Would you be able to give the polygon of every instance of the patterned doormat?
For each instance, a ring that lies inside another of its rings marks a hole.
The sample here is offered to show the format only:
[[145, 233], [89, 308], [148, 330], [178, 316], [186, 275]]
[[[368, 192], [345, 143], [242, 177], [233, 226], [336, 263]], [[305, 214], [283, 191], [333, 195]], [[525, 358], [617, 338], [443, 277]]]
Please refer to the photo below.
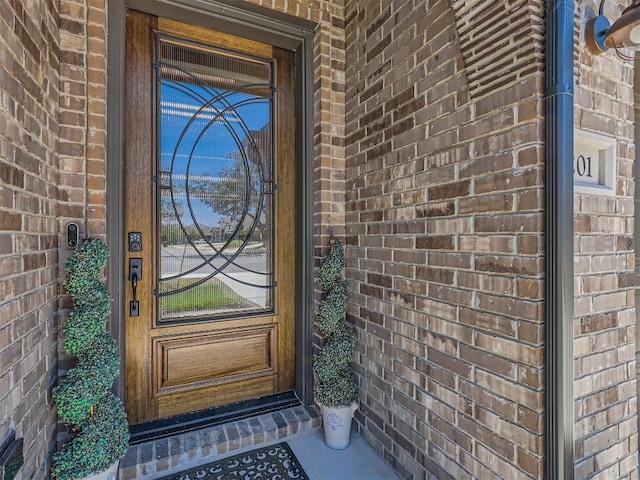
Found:
[[252, 480], [256, 479], [265, 480], [310, 480], [287, 443], [283, 442], [278, 444], [246, 452], [199, 467], [165, 477], [160, 480], [231, 480], [235, 479]]

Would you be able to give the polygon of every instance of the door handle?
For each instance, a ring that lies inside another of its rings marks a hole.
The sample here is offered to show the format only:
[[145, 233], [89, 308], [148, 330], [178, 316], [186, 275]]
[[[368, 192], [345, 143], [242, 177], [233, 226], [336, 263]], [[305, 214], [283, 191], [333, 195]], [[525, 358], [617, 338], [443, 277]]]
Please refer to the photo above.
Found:
[[137, 285], [138, 277], [136, 273], [133, 273], [132, 276], [131, 280], [132, 286], [132, 297], [135, 302], [137, 300], [136, 295], [137, 289]]
[[129, 273], [128, 277], [131, 282], [132, 288], [132, 299], [130, 302], [130, 316], [132, 317], [139, 316], [139, 302], [137, 298], [137, 289], [138, 281], [142, 279], [142, 258], [129, 258]]

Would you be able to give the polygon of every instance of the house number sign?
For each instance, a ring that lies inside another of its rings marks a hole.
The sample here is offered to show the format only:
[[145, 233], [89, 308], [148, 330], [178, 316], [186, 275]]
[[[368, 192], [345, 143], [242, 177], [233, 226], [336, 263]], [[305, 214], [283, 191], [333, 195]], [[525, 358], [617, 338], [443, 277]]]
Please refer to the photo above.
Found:
[[573, 166], [574, 188], [575, 192], [599, 195], [615, 195], [616, 158], [615, 153], [616, 142], [614, 138], [575, 129], [574, 134], [574, 153]]
[[591, 183], [595, 180], [596, 184], [599, 176], [599, 168], [594, 169], [593, 166], [599, 167], [599, 158], [596, 159], [591, 155], [578, 154], [575, 159], [574, 172], [574, 176], [586, 182]]

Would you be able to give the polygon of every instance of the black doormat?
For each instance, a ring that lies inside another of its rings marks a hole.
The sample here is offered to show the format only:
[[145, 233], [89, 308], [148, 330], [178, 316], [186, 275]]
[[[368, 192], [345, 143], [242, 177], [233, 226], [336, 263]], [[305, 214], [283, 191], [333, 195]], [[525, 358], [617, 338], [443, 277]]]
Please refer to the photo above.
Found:
[[257, 479], [264, 480], [310, 480], [303, 470], [294, 454], [286, 442], [277, 444], [243, 453], [179, 473], [164, 477], [160, 480], [232, 480], [236, 479], [251, 480]]

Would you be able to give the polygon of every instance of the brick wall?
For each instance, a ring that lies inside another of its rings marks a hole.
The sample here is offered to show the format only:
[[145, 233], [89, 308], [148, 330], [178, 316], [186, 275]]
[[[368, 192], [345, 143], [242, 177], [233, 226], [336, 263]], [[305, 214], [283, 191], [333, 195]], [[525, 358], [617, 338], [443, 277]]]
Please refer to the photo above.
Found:
[[[543, 234], [542, 81], [545, 2], [517, 0], [474, 2], [455, 0], [368, 2], [346, 0], [343, 37], [340, 6], [321, 1], [318, 19], [305, 2], [256, 1], [264, 6], [319, 21], [314, 51], [316, 62], [316, 214], [314, 220], [317, 246], [324, 245], [328, 229], [341, 236], [344, 179], [351, 300], [350, 316], [361, 329], [357, 365], [361, 377], [364, 403], [358, 418], [369, 441], [406, 477], [542, 478], [543, 472]], [[605, 200], [576, 194], [576, 273], [575, 366], [577, 478], [628, 478], [637, 468], [635, 329], [633, 282], [633, 113], [632, 66], [610, 53], [596, 59], [583, 49], [583, 27], [600, 2], [576, 2], [576, 127], [615, 136], [618, 142], [617, 196]], [[615, 18], [627, 2], [606, 2], [606, 14]], [[346, 79], [346, 98], [340, 93]], [[346, 157], [346, 179], [341, 170]]]
[[[65, 265], [73, 250], [66, 248], [66, 226], [70, 221], [78, 224], [81, 236], [104, 236], [106, 232], [106, 128], [107, 116], [106, 101], [107, 23], [106, 0], [60, 0], [59, 5], [59, 36], [60, 42], [59, 63], [59, 134], [58, 151], [59, 179], [58, 218], [59, 264], [58, 331], [58, 375], [62, 377], [73, 363], [73, 359], [64, 351], [62, 331], [72, 305], [62, 283], [66, 274]], [[58, 441], [68, 440], [68, 433], [60, 421], [58, 425]]]
[[[310, 1], [290, 1], [285, 3], [274, 0], [252, 0], [252, 2], [265, 7], [317, 22], [313, 41], [314, 99], [314, 181], [313, 234], [315, 266], [318, 267], [322, 258], [327, 254], [331, 235], [343, 239], [345, 235], [345, 70], [345, 39], [344, 0]], [[314, 348], [319, 347], [324, 339], [317, 329], [313, 340]], [[316, 283], [315, 296], [318, 302], [322, 295], [320, 287]]]
[[[358, 420], [368, 441], [406, 478], [541, 478], [543, 474], [543, 274], [542, 1], [508, 0], [487, 3], [440, 0], [369, 2], [330, 0], [250, 0], [255, 4], [319, 22], [314, 39], [314, 193], [314, 240], [319, 258], [331, 233], [348, 239], [349, 317], [360, 327], [356, 363], [364, 399]], [[56, 376], [56, 289], [68, 251], [56, 249], [64, 223], [87, 219], [91, 235], [105, 234], [106, 36], [106, 0], [69, 0], [22, 3], [0, 0], [0, 73], [0, 170], [1, 178], [0, 285], [5, 299], [0, 305], [0, 440], [12, 429], [25, 438], [25, 464], [20, 478], [41, 478], [54, 438], [55, 412], [47, 395]], [[577, 47], [576, 126], [616, 136], [619, 160], [617, 196], [604, 200], [576, 195], [576, 442], [578, 478], [630, 478], [636, 466], [636, 423], [633, 282], [633, 98], [631, 66], [610, 53], [596, 58]], [[577, 44], [585, 16], [597, 6], [591, 0], [577, 7]], [[615, 14], [623, 3], [609, 2], [606, 13]], [[529, 42], [504, 42], [504, 33]]]
[[[107, 25], [106, 0], [61, 0], [60, 5], [60, 52], [59, 143], [58, 147], [59, 163], [59, 248], [60, 261], [59, 282], [63, 283], [65, 274], [64, 266], [72, 251], [66, 247], [66, 225], [70, 222], [78, 223], [82, 236], [104, 236], [106, 232], [106, 114], [106, 68], [107, 56], [106, 41]], [[63, 294], [59, 299], [59, 328], [63, 327], [71, 307], [70, 298]], [[71, 358], [65, 352], [60, 338], [59, 353], [59, 373], [63, 375], [70, 366]]]
[[[60, 221], [62, 227], [69, 221], [78, 222], [86, 233], [84, 222], [88, 219], [88, 235], [105, 235], [106, 229], [106, 107], [106, 0], [91, 1], [87, 0], [61, 0], [60, 5], [60, 143], [59, 147], [60, 163]], [[65, 259], [70, 253], [65, 250], [60, 251]]]
[[345, 165], [344, 131], [345, 127], [345, 42], [344, 19], [344, 0], [301, 0], [297, 1], [265, 0], [249, 0], [254, 4], [317, 22], [313, 45], [314, 65], [314, 214], [314, 243], [318, 260], [328, 251], [329, 237], [331, 233], [340, 238], [344, 237]]
[[[576, 34], [577, 66], [575, 97], [575, 124], [577, 128], [615, 138], [617, 162], [615, 196], [576, 194], [574, 203], [575, 215], [574, 263], [575, 269], [575, 318], [574, 325], [576, 441], [576, 478], [637, 478], [637, 420], [635, 338], [636, 321], [634, 293], [634, 231], [633, 227], [634, 205], [634, 129], [633, 62], [621, 60], [612, 50], [598, 56], [591, 54]], [[600, 1], [576, 2], [576, 26], [582, 35], [586, 21], [597, 13]], [[605, 2], [605, 14], [611, 19], [616, 19], [629, 2]]]
[[[509, 1], [492, 2], [408, 1], [399, 0], [364, 4], [354, 0], [346, 3], [347, 63], [346, 153], [348, 268], [349, 287], [353, 294], [349, 313], [359, 328], [357, 368], [362, 380], [362, 408], [358, 416], [368, 440], [406, 478], [541, 478], [543, 474], [543, 274], [542, 41], [542, 6], [540, 2]], [[512, 39], [527, 38], [526, 47]]]
[[52, 448], [55, 438], [55, 412], [49, 394], [56, 376], [57, 233], [57, 204], [58, 68], [59, 51], [57, 2], [44, 1], [22, 2], [0, 0], [0, 138], [0, 443], [14, 430], [17, 438], [24, 438], [24, 464], [16, 479], [46, 478], [47, 452]]

